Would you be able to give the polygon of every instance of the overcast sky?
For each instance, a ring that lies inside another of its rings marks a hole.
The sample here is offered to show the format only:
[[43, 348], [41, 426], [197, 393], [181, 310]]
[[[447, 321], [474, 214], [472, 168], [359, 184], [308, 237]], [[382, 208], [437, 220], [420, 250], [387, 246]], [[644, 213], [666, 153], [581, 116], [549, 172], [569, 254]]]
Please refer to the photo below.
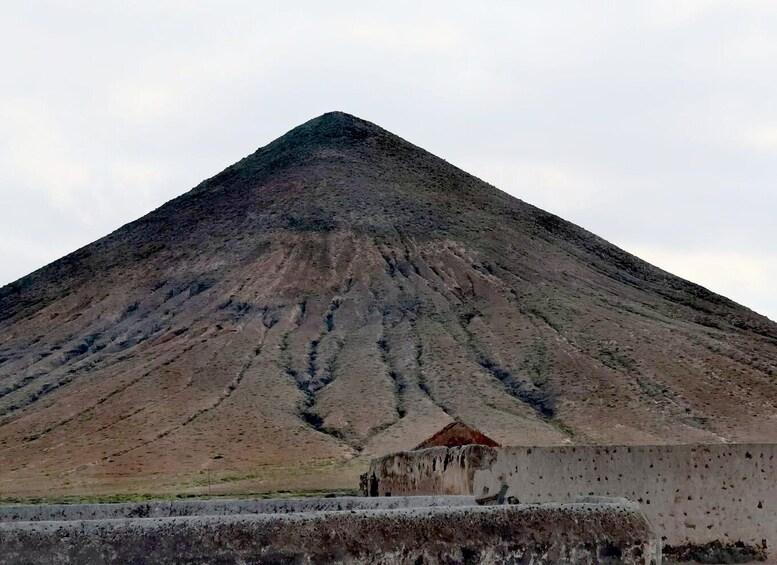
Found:
[[152, 210], [305, 120], [330, 110], [342, 110], [373, 121], [520, 198], [559, 215], [668, 270], [706, 286], [777, 320], [777, 20], [777, 2], [740, 0], [492, 2], [385, 2], [370, 10], [361, 2], [281, 2], [115, 1], [10, 1], [4, 2], [0, 26], [0, 285], [8, 283]]

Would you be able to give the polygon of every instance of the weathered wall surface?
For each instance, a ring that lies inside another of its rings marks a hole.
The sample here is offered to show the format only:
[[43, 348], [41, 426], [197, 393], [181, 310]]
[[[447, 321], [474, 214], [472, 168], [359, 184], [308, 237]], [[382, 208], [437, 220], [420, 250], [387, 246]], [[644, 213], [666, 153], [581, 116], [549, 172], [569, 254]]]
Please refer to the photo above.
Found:
[[571, 504], [557, 505], [472, 506], [267, 514], [44, 522], [0, 522], [0, 565], [23, 563], [73, 564], [78, 563], [340, 563], [505, 563], [660, 563], [659, 543], [647, 520], [634, 504]]
[[282, 514], [298, 512], [367, 510], [378, 509], [386, 510], [408, 508], [475, 505], [475, 499], [471, 496], [418, 496], [406, 497], [398, 496], [385, 498], [345, 497], [317, 498], [261, 499], [230, 499], [155, 501], [131, 503], [88, 504], [12, 505], [0, 506], [0, 522], [21, 522], [122, 519], [131, 518], [150, 518], [252, 514]]
[[504, 484], [508, 487], [507, 496], [522, 502], [572, 501], [581, 496], [620, 496], [638, 502], [666, 545], [705, 544], [716, 540], [726, 544], [742, 541], [750, 547], [766, 548], [772, 559], [777, 557], [777, 445], [729, 445], [721, 444], [700, 446], [550, 447], [529, 448], [519, 447], [493, 449], [481, 447], [450, 448], [448, 456], [437, 450], [426, 450], [411, 454], [390, 455], [375, 461], [368, 473], [376, 479], [378, 493], [391, 492], [396, 495], [435, 493], [438, 484], [455, 484], [444, 478], [447, 468], [436, 481], [430, 477], [430, 468], [439, 469], [440, 457], [455, 462], [468, 473], [456, 472], [458, 490], [449, 488], [443, 492], [482, 496], [496, 493]]
[[427, 494], [450, 495], [471, 495], [475, 470], [487, 468], [496, 460], [496, 452], [493, 448], [477, 445], [468, 445], [454, 448], [437, 447], [416, 451], [401, 452], [383, 457], [374, 461], [369, 470], [362, 478], [363, 494], [376, 497]]

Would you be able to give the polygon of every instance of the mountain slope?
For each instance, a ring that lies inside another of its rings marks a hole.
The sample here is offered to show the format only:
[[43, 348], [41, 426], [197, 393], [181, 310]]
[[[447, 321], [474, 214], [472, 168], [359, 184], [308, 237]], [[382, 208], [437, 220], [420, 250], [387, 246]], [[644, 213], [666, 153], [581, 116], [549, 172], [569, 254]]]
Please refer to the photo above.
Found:
[[777, 325], [735, 303], [649, 265], [576, 226], [511, 197], [369, 122], [339, 112], [311, 120], [138, 221], [0, 290], [0, 493], [201, 490], [204, 469], [212, 469], [222, 491], [349, 486], [366, 457], [416, 445], [458, 416], [502, 444], [777, 441]]

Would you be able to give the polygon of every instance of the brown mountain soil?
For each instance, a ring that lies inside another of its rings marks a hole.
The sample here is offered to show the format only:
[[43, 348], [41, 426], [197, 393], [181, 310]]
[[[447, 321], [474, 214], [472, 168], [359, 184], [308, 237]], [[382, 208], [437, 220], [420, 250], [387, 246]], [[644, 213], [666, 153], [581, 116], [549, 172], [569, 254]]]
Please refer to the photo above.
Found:
[[282, 489], [354, 487], [369, 456], [412, 448], [458, 417], [501, 444], [657, 443], [777, 440], [777, 325], [754, 312], [639, 260], [585, 230], [514, 198], [372, 124], [338, 112], [309, 121], [151, 214], [0, 290], [0, 496], [125, 492], [203, 492], [211, 480], [213, 492], [256, 492]]

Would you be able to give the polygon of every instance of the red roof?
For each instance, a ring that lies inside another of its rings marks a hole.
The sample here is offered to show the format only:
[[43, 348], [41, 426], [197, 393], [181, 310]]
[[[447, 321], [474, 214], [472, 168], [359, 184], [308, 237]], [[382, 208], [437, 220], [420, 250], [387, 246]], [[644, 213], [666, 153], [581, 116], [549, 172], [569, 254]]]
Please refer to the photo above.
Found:
[[433, 447], [450, 447], [473, 444], [482, 445], [493, 447], [499, 447], [499, 444], [482, 433], [460, 421], [454, 421], [420, 444], [414, 449], [417, 450]]

